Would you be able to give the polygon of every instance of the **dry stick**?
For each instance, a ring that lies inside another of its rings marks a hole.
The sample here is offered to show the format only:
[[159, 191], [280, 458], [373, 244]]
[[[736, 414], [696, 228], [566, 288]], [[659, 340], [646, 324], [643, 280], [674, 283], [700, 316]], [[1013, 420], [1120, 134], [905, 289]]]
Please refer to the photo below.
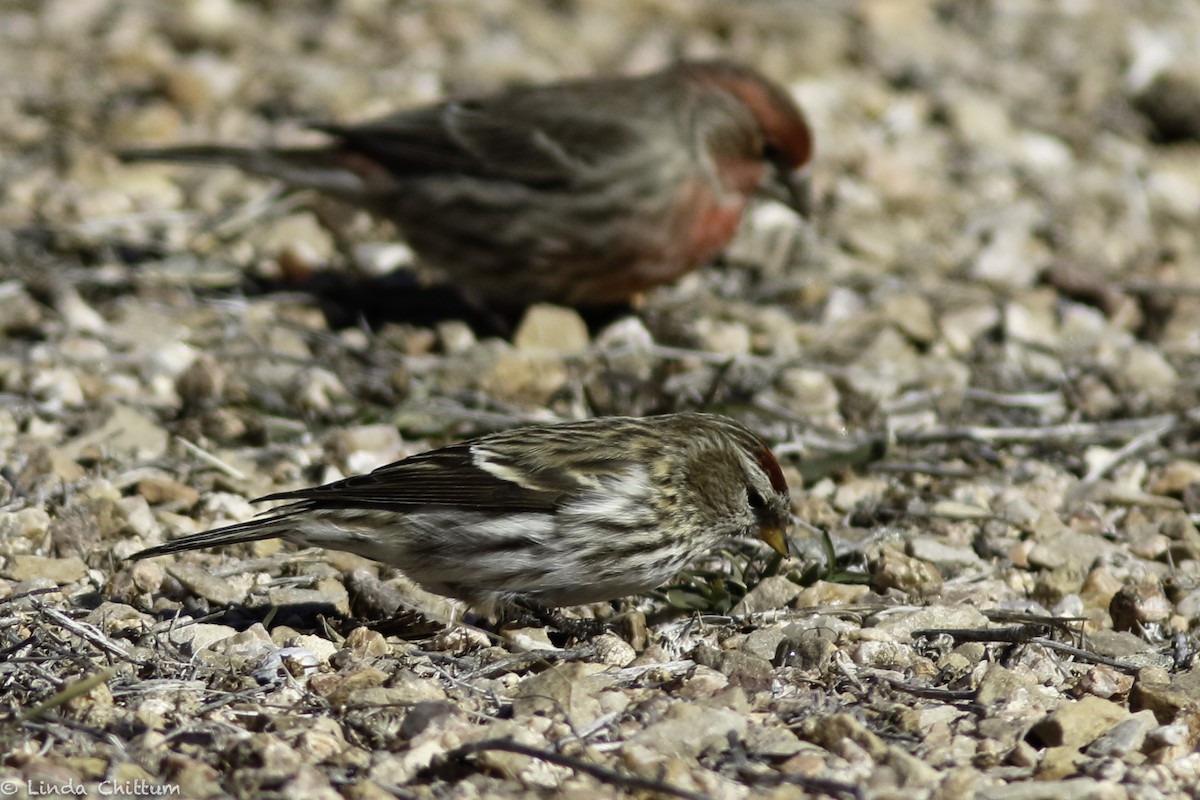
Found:
[[1173, 297], [1190, 296], [1200, 296], [1200, 284], [1175, 283], [1151, 281], [1143, 279], [1132, 279], [1127, 281], [1120, 287], [1122, 291], [1133, 294], [1148, 295], [1169, 295]]
[[14, 594], [6, 598], [0, 599], [0, 605], [14, 603], [25, 599], [53, 593], [57, 593], [61, 591], [61, 587], [57, 586], [48, 586]]
[[979, 426], [939, 427], [925, 430], [901, 432], [896, 435], [896, 441], [901, 444], [928, 444], [966, 440], [992, 444], [1041, 443], [1057, 441], [1100, 442], [1127, 438], [1130, 434], [1177, 423], [1179, 418], [1171, 413], [1149, 417], [1115, 421], [1104, 423], [1070, 423], [1037, 427], [991, 427]]
[[1176, 429], [1181, 421], [1177, 418], [1173, 418], [1138, 435], [1108, 457], [1103, 463], [1096, 466], [1077, 484], [1069, 490], [1066, 497], [1068, 501], [1082, 500], [1089, 494], [1096, 484], [1118, 466], [1156, 443], [1160, 438]]
[[675, 787], [660, 781], [629, 774], [550, 751], [537, 748], [506, 739], [489, 739], [463, 745], [445, 754], [446, 759], [457, 759], [476, 753], [495, 750], [516, 753], [557, 765], [592, 776], [603, 783], [624, 788], [637, 789], [671, 795], [689, 800], [711, 800], [707, 795]]
[[188, 440], [180, 436], [176, 436], [175, 440], [191, 454], [236, 480], [242, 481], [247, 480], [247, 476], [240, 470]]
[[935, 629], [917, 630], [912, 632], [913, 637], [930, 638], [942, 635], [948, 635], [957, 642], [992, 642], [1012, 644], [1031, 644], [1038, 645], [1070, 655], [1081, 661], [1109, 666], [1120, 671], [1135, 675], [1140, 670], [1141, 666], [1093, 653], [1084, 649], [1056, 641], [1039, 634], [1052, 625], [1048, 623], [1031, 623], [1022, 625], [998, 629]]
[[1031, 640], [1030, 644], [1035, 644], [1070, 655], [1081, 661], [1108, 666], [1130, 675], [1137, 675], [1144, 665], [1133, 664], [1097, 654], [1080, 648], [1043, 637], [1038, 637]]
[[1041, 408], [1063, 403], [1063, 396], [1062, 391], [1013, 393], [1000, 393], [982, 389], [967, 387], [963, 393], [963, 398], [980, 403], [1009, 408]]
[[115, 675], [116, 671], [113, 667], [107, 667], [82, 680], [69, 684], [49, 699], [35, 707], [20, 714], [17, 719], [21, 722], [25, 722], [37, 718], [46, 712], [64, 704], [75, 698], [86, 694], [98, 685], [105, 682]]
[[40, 614], [54, 622], [72, 634], [121, 659], [140, 666], [151, 666], [151, 662], [143, 662], [134, 658], [122, 647], [91, 624], [77, 621], [58, 611], [47, 607], [35, 601], [35, 607]]
[[936, 687], [925, 687], [901, 682], [897, 680], [887, 679], [887, 683], [893, 688], [915, 697], [937, 700], [949, 703], [958, 702], [974, 702], [978, 695], [978, 690], [949, 690]]
[[933, 638], [944, 635], [950, 637], [956, 642], [991, 642], [1015, 644], [1028, 643], [1043, 636], [1048, 630], [1049, 625], [1037, 623], [1001, 628], [959, 629], [930, 629], [916, 630], [911, 633], [912, 637]]
[[881, 472], [907, 474], [921, 474], [944, 478], [966, 479], [976, 476], [977, 471], [966, 467], [949, 466], [922, 462], [910, 462], [880, 461], [868, 465], [868, 469], [873, 472]]
[[549, 665], [556, 661], [578, 661], [595, 655], [595, 647], [591, 645], [585, 645], [574, 648], [561, 650], [536, 650], [513, 654], [463, 676], [463, 680], [472, 681], [482, 678], [492, 678], [505, 673], [525, 670], [535, 665]]

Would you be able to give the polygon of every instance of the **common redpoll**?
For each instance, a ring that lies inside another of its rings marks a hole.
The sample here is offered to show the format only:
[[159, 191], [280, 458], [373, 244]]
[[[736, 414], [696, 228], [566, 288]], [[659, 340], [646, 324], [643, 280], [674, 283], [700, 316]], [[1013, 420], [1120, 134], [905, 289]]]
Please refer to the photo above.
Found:
[[193, 549], [280, 537], [297, 544], [343, 550], [395, 566], [429, 591], [462, 600], [486, 613], [505, 607], [551, 608], [604, 601], [656, 588], [692, 560], [731, 538], [756, 535], [781, 554], [787, 554], [785, 532], [790, 517], [788, 489], [779, 464], [765, 443], [741, 424], [719, 415], [681, 413], [647, 418], [612, 417], [501, 432], [410, 457], [362, 475], [313, 488], [277, 493], [260, 499], [289, 501], [264, 517], [175, 540], [134, 554], [136, 559]]
[[683, 62], [641, 77], [605, 77], [510, 89], [494, 95], [415, 108], [359, 125], [314, 125], [334, 139], [327, 147], [295, 149], [251, 149], [211, 145], [134, 150], [119, 154], [126, 160], [168, 160], [232, 165], [251, 173], [326, 192], [391, 220], [422, 261], [442, 272], [469, 299], [494, 310], [518, 309], [542, 300], [576, 307], [619, 303], [709, 262], [731, 238], [750, 197], [758, 193], [778, 199], [803, 212], [808, 200], [802, 177], [812, 149], [809, 125], [787, 92], [749, 67], [728, 61]]

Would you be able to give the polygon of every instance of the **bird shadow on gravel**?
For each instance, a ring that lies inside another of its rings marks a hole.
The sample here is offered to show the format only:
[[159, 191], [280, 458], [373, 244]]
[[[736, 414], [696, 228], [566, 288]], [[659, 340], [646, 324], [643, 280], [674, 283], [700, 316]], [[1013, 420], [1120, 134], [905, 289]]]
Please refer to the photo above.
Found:
[[[331, 331], [361, 326], [375, 331], [390, 323], [434, 328], [450, 320], [465, 323], [479, 339], [492, 335], [511, 339], [527, 308], [487, 309], [465, 297], [450, 284], [426, 284], [414, 272], [402, 269], [376, 277], [322, 266], [300, 277], [269, 278], [252, 274], [244, 265], [224, 263], [224, 268], [237, 274], [233, 279], [209, 286], [203, 277], [184, 282], [197, 297], [207, 299], [237, 296], [252, 298], [283, 294], [306, 296], [322, 312]], [[9, 260], [55, 267], [37, 280], [30, 279], [34, 290], [55, 276], [64, 277], [63, 263], [73, 267], [73, 282], [87, 295], [106, 297], [138, 289], [142, 282], [138, 270], [151, 270], [171, 260], [196, 258], [189, 253], [170, 250], [158, 244], [107, 236], [82, 236], [68, 229], [34, 225], [8, 230], [0, 241], [0, 255]], [[628, 303], [579, 309], [591, 336], [633, 310]], [[86, 280], [86, 273], [94, 266], [117, 263], [129, 269], [128, 281]], [[197, 271], [205, 269], [204, 259], [198, 258]], [[52, 294], [49, 286], [42, 286], [47, 295]]]
[[[450, 285], [423, 285], [411, 272], [399, 271], [376, 277], [352, 275], [331, 270], [320, 270], [300, 281], [272, 281], [247, 277], [241, 288], [247, 296], [264, 295], [276, 292], [299, 292], [311, 296], [332, 330], [363, 326], [376, 330], [388, 323], [402, 323], [425, 327], [436, 327], [440, 323], [455, 321], [466, 323], [478, 337], [495, 336], [510, 338], [517, 328], [526, 309], [485, 309], [469, 301]], [[627, 303], [581, 309], [581, 314], [592, 335], [632, 310]]]

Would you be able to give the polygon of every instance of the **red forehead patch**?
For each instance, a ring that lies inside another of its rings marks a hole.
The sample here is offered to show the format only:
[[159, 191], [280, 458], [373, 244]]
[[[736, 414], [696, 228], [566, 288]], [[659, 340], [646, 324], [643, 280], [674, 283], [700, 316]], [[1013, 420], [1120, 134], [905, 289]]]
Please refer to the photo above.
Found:
[[760, 443], [755, 455], [757, 463], [767, 476], [772, 487], [778, 494], [787, 494], [789, 489], [778, 461], [767, 447]]

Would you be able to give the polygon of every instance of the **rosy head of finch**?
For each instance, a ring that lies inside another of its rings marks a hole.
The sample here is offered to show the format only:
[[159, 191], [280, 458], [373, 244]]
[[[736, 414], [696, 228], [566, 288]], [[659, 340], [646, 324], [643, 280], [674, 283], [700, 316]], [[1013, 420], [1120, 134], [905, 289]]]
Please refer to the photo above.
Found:
[[730, 61], [681, 62], [655, 73], [633, 77], [601, 77], [511, 88], [495, 94], [417, 107], [359, 125], [313, 125], [333, 138], [329, 145], [309, 148], [246, 148], [206, 145], [130, 150], [120, 154], [125, 160], [166, 160], [234, 165], [244, 171], [331, 194], [392, 221], [422, 262], [442, 273], [468, 298], [487, 308], [511, 311], [540, 301], [587, 307], [624, 302], [710, 262], [732, 237], [751, 196], [765, 195], [807, 213], [806, 167], [812, 155], [812, 135], [804, 115], [786, 91], [750, 67]]
[[178, 539], [137, 553], [132, 558], [146, 558], [181, 551], [279, 537], [298, 544], [347, 551], [395, 566], [427, 590], [463, 601], [485, 612], [516, 605], [550, 608], [606, 601], [657, 588], [690, 562], [732, 538], [756, 536], [784, 555], [790, 512], [788, 488], [779, 464], [765, 443], [742, 424], [716, 414], [682, 413], [646, 418], [612, 417], [501, 432], [430, 451], [339, 482], [260, 498], [287, 502], [257, 519]]

